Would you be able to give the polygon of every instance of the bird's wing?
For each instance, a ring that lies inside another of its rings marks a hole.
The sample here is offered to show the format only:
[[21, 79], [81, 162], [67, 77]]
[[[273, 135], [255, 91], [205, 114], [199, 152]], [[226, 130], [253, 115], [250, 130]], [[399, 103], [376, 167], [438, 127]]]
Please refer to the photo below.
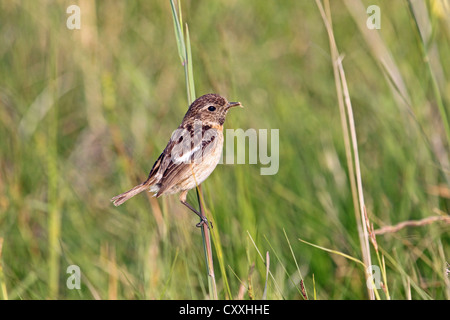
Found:
[[[186, 136], [182, 139], [173, 136], [171, 140], [163, 153], [166, 153], [161, 162], [161, 166], [158, 173], [162, 171], [162, 176], [160, 182], [160, 188], [156, 196], [158, 197], [171, 188], [184, 180], [189, 179], [193, 174], [193, 166], [198, 165], [202, 162], [203, 158], [208, 156], [212, 151], [217, 143], [216, 135], [212, 134], [202, 134], [203, 139], [197, 139], [192, 138], [191, 141], [187, 141]], [[192, 133], [190, 136], [193, 137]]]

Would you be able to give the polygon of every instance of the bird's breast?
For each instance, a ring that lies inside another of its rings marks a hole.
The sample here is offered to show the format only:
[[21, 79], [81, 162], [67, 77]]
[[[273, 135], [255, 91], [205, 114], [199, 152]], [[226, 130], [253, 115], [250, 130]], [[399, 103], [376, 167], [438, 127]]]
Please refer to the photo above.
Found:
[[[190, 185], [193, 189], [196, 185], [200, 185], [214, 170], [219, 162], [222, 155], [223, 145], [223, 134], [221, 130], [217, 130], [214, 134], [214, 137], [212, 142], [205, 144], [203, 149], [203, 153], [200, 161], [195, 161], [192, 165], [193, 176]], [[211, 139], [211, 137], [204, 139], [207, 141], [206, 139]]]

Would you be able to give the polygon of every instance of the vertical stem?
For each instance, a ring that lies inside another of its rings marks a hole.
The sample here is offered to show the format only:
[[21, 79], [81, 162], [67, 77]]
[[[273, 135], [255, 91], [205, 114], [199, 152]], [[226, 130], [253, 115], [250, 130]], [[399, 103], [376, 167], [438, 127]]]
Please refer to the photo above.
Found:
[[[349, 177], [351, 184], [358, 232], [363, 260], [366, 268], [371, 265], [371, 260], [369, 243], [367, 225], [362, 221], [365, 221], [364, 215], [365, 207], [360, 168], [357, 142], [356, 133], [351, 102], [344, 71], [332, 28], [329, 0], [325, 0], [326, 8], [326, 12], [320, 0], [315, 0], [325, 25], [328, 35], [335, 79], [342, 124], [343, 124], [344, 138], [345, 143], [347, 160], [349, 171]], [[369, 298], [373, 301], [375, 298], [374, 290], [371, 286], [367, 286]], [[369, 276], [365, 271], [366, 281]], [[347, 107], [345, 112], [344, 106]]]
[[413, 3], [411, 0], [408, 0], [408, 4], [409, 10], [414, 22], [418, 35], [420, 39], [419, 44], [423, 58], [423, 60], [427, 67], [428, 72], [430, 76], [432, 89], [434, 94], [436, 103], [439, 111], [445, 132], [448, 144], [450, 144], [450, 123], [448, 120], [446, 109], [440, 91], [439, 84], [432, 66], [430, 62], [430, 58], [428, 54], [428, 50], [427, 41], [428, 39], [424, 39], [421, 30]]
[[[178, 15], [177, 10], [173, 0], [170, 1], [174, 23], [175, 34], [177, 42], [178, 52], [184, 69], [186, 84], [188, 102], [189, 106], [196, 98], [193, 71], [192, 56], [188, 25], [185, 23], [185, 35], [184, 33], [182, 20], [181, 5], [179, 1], [178, 6]], [[212, 248], [211, 243], [210, 231], [208, 225], [204, 223], [202, 226], [202, 235], [208, 279], [208, 282], [210, 298], [218, 299], [213, 264]], [[200, 212], [202, 216], [206, 217], [204, 208], [203, 199], [201, 191], [201, 186], [197, 186], [197, 197], [200, 209]]]
[[[208, 277], [208, 282], [210, 294], [210, 298], [216, 300], [218, 299], [216, 283], [213, 263], [212, 248], [211, 243], [210, 230], [207, 224], [203, 223], [201, 231], [202, 231], [202, 235], [204, 247], [206, 265]], [[206, 217], [205, 213], [206, 211], [204, 207], [202, 192], [201, 185], [197, 186], [197, 198], [199, 203], [200, 213]]]
[[[58, 181], [57, 154], [57, 134], [58, 118], [57, 101], [49, 113], [48, 132], [47, 162], [48, 180], [48, 200], [48, 225], [49, 267], [48, 272], [49, 280], [49, 299], [57, 299], [59, 288], [59, 274], [60, 266], [59, 262], [60, 254], [60, 246], [59, 242], [61, 227], [61, 215], [57, 205], [58, 197]], [[56, 97], [57, 84], [57, 80], [52, 80], [50, 87]]]
[[190, 42], [189, 29], [187, 24], [187, 22], [185, 26], [186, 36], [186, 52], [187, 62], [185, 66], [185, 70], [187, 82], [187, 87], [189, 103], [192, 103], [195, 99], [195, 86], [194, 81], [193, 68], [192, 55]]

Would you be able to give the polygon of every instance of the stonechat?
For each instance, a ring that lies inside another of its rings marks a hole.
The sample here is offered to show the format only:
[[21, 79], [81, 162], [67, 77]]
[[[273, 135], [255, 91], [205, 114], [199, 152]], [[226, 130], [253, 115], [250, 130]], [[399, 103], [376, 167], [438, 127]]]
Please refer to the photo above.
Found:
[[153, 192], [157, 198], [163, 195], [179, 193], [179, 201], [202, 219], [198, 226], [207, 222], [206, 218], [186, 201], [188, 191], [200, 185], [213, 171], [220, 160], [223, 148], [223, 126], [228, 111], [233, 107], [242, 106], [240, 102], [229, 102], [223, 97], [217, 94], [207, 94], [198, 98], [191, 104], [180, 125], [174, 132], [166, 147], [154, 164], [148, 176], [147, 180], [128, 191], [112, 198], [111, 200], [115, 206], [119, 206], [132, 197], [145, 190]]

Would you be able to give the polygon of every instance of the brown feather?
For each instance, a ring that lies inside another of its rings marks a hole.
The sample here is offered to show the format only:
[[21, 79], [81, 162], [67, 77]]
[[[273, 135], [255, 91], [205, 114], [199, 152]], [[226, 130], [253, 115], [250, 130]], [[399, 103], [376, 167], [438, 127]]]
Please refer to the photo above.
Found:
[[169, 142], [154, 164], [146, 181], [136, 186], [130, 190], [112, 198], [114, 205], [118, 206], [143, 191], [148, 190], [156, 193], [156, 197], [166, 194], [181, 192], [181, 200], [186, 198], [187, 190], [194, 188], [208, 177], [219, 162], [223, 146], [223, 124], [227, 113], [230, 108], [241, 104], [239, 103], [228, 103], [226, 99], [216, 94], [208, 94], [199, 98], [192, 103], [176, 133], [181, 133], [182, 135], [174, 134]]

